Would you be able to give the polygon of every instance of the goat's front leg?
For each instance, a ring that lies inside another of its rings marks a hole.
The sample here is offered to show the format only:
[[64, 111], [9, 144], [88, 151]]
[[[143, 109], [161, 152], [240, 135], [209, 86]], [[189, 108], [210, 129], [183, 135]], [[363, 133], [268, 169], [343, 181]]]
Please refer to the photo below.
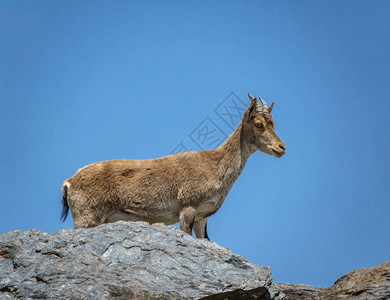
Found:
[[180, 229], [189, 234], [192, 235], [192, 229], [193, 227], [196, 214], [196, 212], [195, 208], [194, 208], [190, 206], [183, 208], [180, 213]]
[[207, 218], [205, 218], [195, 222], [194, 225], [194, 231], [197, 238], [204, 238], [208, 240], [210, 240], [207, 233]]

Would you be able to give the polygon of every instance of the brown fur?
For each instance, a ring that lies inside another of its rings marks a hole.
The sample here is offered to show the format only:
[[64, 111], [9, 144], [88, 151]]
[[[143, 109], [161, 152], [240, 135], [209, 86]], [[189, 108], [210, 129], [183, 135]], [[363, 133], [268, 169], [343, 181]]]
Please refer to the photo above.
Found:
[[[172, 224], [180, 222], [180, 228], [191, 235], [193, 227], [197, 237], [207, 238], [207, 218], [216, 212], [221, 206], [235, 181], [241, 173], [250, 155], [258, 150], [280, 158], [285, 152], [285, 146], [276, 134], [274, 130], [273, 118], [267, 109], [260, 111], [261, 107], [255, 98], [252, 102], [245, 113], [240, 124], [230, 137], [218, 149], [202, 151], [189, 151], [156, 159], [136, 160], [129, 159], [104, 161], [95, 163], [82, 168], [71, 178], [64, 182], [64, 196], [63, 200], [64, 212], [68, 205], [73, 215], [75, 229], [79, 228], [96, 226], [105, 223], [119, 220], [138, 221], [145, 221], [152, 223], [162, 222], [166, 224]], [[255, 123], [263, 123], [263, 128], [256, 128]]]

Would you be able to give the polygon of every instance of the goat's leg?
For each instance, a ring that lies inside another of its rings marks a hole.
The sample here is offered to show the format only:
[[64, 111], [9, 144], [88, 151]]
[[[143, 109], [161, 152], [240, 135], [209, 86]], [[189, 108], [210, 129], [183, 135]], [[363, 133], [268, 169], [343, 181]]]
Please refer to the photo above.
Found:
[[71, 210], [74, 224], [74, 229], [85, 228], [95, 227], [104, 223], [100, 215], [98, 215], [89, 209], [82, 209], [81, 210], [79, 206], [73, 207], [75, 206], [71, 206]]
[[74, 217], [74, 229], [85, 228], [95, 227], [103, 223], [104, 222], [100, 222], [96, 221], [96, 219], [93, 215], [85, 214], [85, 215]]
[[207, 218], [205, 218], [195, 222], [194, 225], [194, 231], [197, 238], [204, 238], [208, 240], [209, 240], [209, 238], [207, 232]]
[[188, 206], [190, 207], [185, 207], [181, 210], [180, 215], [180, 229], [189, 234], [192, 235], [192, 229], [193, 227], [196, 214], [196, 212], [195, 208]]

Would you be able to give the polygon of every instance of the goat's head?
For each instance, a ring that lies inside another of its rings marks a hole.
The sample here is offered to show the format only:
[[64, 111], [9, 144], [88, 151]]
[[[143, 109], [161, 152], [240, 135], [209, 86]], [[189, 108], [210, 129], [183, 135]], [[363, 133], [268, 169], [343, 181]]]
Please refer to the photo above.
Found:
[[242, 121], [245, 137], [249, 143], [252, 150], [254, 151], [258, 150], [270, 155], [280, 158], [286, 153], [286, 146], [277, 135], [275, 132], [275, 125], [271, 113], [274, 103], [269, 108], [265, 101], [259, 98], [262, 105], [261, 107], [256, 98], [248, 94], [251, 101], [251, 103], [242, 118]]

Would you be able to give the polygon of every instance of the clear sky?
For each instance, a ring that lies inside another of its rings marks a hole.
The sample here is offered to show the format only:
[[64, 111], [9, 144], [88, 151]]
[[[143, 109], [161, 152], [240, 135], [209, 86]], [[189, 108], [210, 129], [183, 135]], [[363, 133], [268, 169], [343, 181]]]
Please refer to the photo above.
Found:
[[[208, 229], [211, 240], [246, 257], [253, 263], [271, 266], [274, 281], [329, 286], [340, 276], [356, 268], [374, 266], [390, 260], [389, 128], [390, 58], [390, 1], [342, 1], [331, 1], [19, 1], [0, 1], [0, 233], [15, 230], [37, 229], [48, 232], [74, 227], [71, 216], [64, 224], [60, 222], [62, 183], [80, 168], [95, 161], [126, 158], [140, 159], [161, 157], [183, 148], [196, 150], [213, 148], [232, 132], [242, 108], [249, 104], [248, 92], [275, 105], [273, 112], [277, 132], [287, 147], [287, 154], [280, 159], [258, 152], [251, 157], [220, 210], [209, 219]], [[199, 133], [206, 129], [213, 134], [206, 138]]]

